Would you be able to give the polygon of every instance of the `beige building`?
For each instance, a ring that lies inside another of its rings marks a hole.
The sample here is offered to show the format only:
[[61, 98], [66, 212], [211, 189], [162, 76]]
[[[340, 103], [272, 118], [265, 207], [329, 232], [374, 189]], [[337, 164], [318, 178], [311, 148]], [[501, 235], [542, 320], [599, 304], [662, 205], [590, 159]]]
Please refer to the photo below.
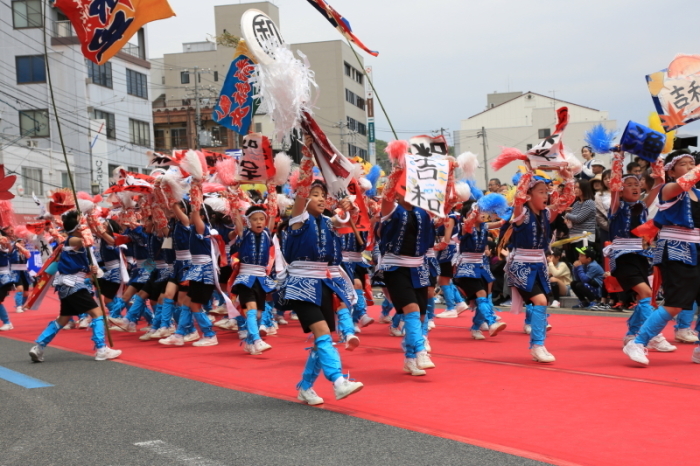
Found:
[[[202, 113], [209, 116], [217, 100], [233, 57], [234, 48], [215, 45], [213, 37], [225, 32], [241, 37], [240, 19], [245, 10], [256, 9], [263, 11], [275, 21], [284, 37], [284, 28], [280, 21], [278, 7], [269, 2], [214, 6], [216, 30], [212, 33], [212, 41], [183, 43], [181, 52], [168, 54], [153, 60], [162, 65], [162, 75], [153, 75], [152, 87], [154, 113], [178, 109], [180, 113], [195, 108], [194, 84], [196, 75]], [[314, 112], [316, 120], [336, 147], [347, 156], [359, 155], [367, 159], [367, 122], [365, 106], [365, 88], [364, 65], [359, 65], [348, 44], [340, 40], [289, 45], [294, 54], [298, 50], [306, 55], [314, 72], [320, 89]], [[160, 123], [165, 118], [155, 118], [156, 140], [162, 143], [162, 149], [174, 148], [182, 140], [181, 135], [188, 137], [187, 142], [193, 145], [194, 129], [185, 127], [182, 118], [173, 123]], [[210, 120], [202, 123], [206, 131], [214, 134], [211, 142], [221, 144], [220, 150], [237, 147], [235, 137], [223, 137], [223, 129]], [[273, 124], [267, 115], [255, 115], [253, 130], [271, 137], [273, 133]], [[202, 73], [194, 74], [195, 68]], [[206, 146], [216, 148], [216, 144]]]
[[[454, 133], [456, 155], [468, 151], [479, 155], [480, 167], [477, 173], [477, 181], [480, 187], [486, 188], [486, 178], [499, 178], [501, 182], [510, 184], [518, 165], [514, 163], [495, 173], [488, 163], [499, 155], [502, 147], [514, 147], [524, 152], [549, 135], [556, 125], [556, 109], [565, 106], [569, 109], [569, 123], [563, 135], [563, 141], [568, 150], [579, 156], [581, 147], [585, 145], [584, 138], [585, 133], [596, 124], [601, 123], [608, 129], [616, 129], [616, 121], [608, 119], [608, 112], [560, 100], [533, 92], [488, 93], [487, 98], [487, 109], [460, 122], [460, 130]], [[611, 163], [609, 155], [597, 156], [609, 168]], [[485, 134], [486, 150], [486, 163], [484, 163], [484, 139], [481, 134]]]

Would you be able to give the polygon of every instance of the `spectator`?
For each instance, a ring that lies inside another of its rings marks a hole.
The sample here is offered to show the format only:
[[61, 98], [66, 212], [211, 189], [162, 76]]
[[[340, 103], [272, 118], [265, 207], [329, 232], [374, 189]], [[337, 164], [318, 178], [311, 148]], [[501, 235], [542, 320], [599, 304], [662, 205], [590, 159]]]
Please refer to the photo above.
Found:
[[601, 182], [601, 189], [595, 193], [596, 221], [596, 236], [598, 244], [602, 247], [609, 239], [609, 230], [608, 215], [610, 207], [611, 198], [611, 194], [609, 190], [611, 171], [610, 169], [603, 171]]
[[604, 273], [603, 269], [595, 260], [596, 254], [594, 249], [589, 246], [584, 248], [577, 248], [579, 255], [579, 259], [574, 264], [574, 275], [575, 281], [572, 282], [571, 289], [578, 298], [580, 302], [574, 309], [587, 309], [594, 306], [601, 295]]
[[640, 164], [637, 162], [631, 162], [627, 164], [626, 168], [627, 174], [631, 174], [637, 176], [637, 177], [641, 176], [642, 172], [642, 168]]
[[505, 196], [506, 196], [509, 190], [510, 190], [510, 186], [507, 184], [502, 184], [504, 185], [500, 185], [497, 192]]
[[[646, 171], [643, 175], [642, 180], [645, 192], [642, 200], [645, 200], [649, 193], [653, 188], [656, 181], [651, 175], [650, 171]], [[658, 211], [659, 205], [658, 196], [649, 207], [648, 205], [648, 209], [647, 218], [652, 220]]]
[[[558, 215], [554, 221], [550, 224], [550, 228], [554, 235], [557, 240], [565, 239], [569, 237], [569, 227], [566, 222], [562, 215]], [[559, 184], [556, 189], [558, 190], [558, 194], [561, 195], [563, 191], [564, 186], [563, 184]]]
[[602, 176], [601, 174], [597, 174], [590, 180], [591, 186], [595, 196], [596, 195], [602, 190]]
[[489, 180], [488, 187], [488, 191], [492, 193], [498, 193], [501, 187], [501, 183], [499, 179], [495, 178], [493, 178]]
[[605, 169], [605, 168], [604, 164], [599, 160], [595, 159], [590, 162], [590, 166], [593, 174], [594, 176], [597, 175], [602, 174]]
[[547, 255], [548, 267], [548, 273], [550, 282], [551, 294], [552, 298], [551, 307], [557, 308], [560, 307], [560, 297], [569, 295], [569, 286], [571, 282], [571, 272], [566, 264], [561, 260], [562, 252], [561, 248], [553, 248], [551, 254]]
[[582, 180], [590, 180], [594, 175], [590, 165], [593, 159], [594, 153], [590, 146], [583, 146], [581, 150], [581, 154], [584, 160], [583, 167], [581, 173], [577, 176]]
[[639, 157], [635, 157], [633, 162], [637, 162], [640, 166], [642, 170], [642, 173], [647, 173], [645, 172], [650, 171], [650, 162], [646, 160]]
[[[575, 202], [567, 210], [568, 212], [565, 217], [570, 225], [569, 237], [579, 236], [586, 232], [592, 233], [586, 238], [590, 242], [595, 242], [596, 216], [594, 196], [589, 181], [585, 180], [579, 180], [576, 184], [575, 194], [576, 198]], [[573, 252], [574, 249], [582, 246], [582, 241], [578, 241], [570, 244], [569, 251]], [[570, 256], [575, 258], [575, 253]]]

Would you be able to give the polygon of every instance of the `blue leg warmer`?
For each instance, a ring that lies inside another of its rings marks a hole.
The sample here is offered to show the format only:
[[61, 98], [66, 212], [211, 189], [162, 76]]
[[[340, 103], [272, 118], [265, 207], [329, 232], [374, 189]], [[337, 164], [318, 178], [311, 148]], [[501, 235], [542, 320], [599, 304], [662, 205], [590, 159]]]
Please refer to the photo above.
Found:
[[154, 314], [148, 306], [146, 301], [144, 301], [144, 307], [141, 313], [141, 317], [143, 317], [146, 321], [148, 325], [152, 325], [153, 320], [154, 318]]
[[628, 327], [627, 335], [636, 335], [645, 322], [654, 310], [651, 304], [651, 298], [645, 298], [640, 300], [635, 307], [633, 313], [627, 321]]
[[255, 341], [261, 339], [259, 332], [259, 326], [257, 318], [257, 310], [247, 310], [246, 313], [246, 318], [248, 334], [246, 342], [250, 344], [254, 343]]
[[243, 331], [243, 330], [247, 331], [247, 322], [245, 317], [241, 315], [235, 317], [236, 322], [238, 326], [239, 331]]
[[193, 318], [191, 309], [187, 306], [179, 306], [180, 312], [176, 333], [183, 336], [193, 332]]
[[138, 295], [133, 296], [133, 301], [127, 312], [126, 319], [130, 322], [136, 323], [140, 318], [144, 308], [147, 306], [143, 298]]
[[329, 381], [333, 382], [342, 376], [342, 367], [339, 353], [333, 345], [331, 335], [322, 335], [315, 340], [315, 350], [318, 354], [319, 363], [324, 375]]
[[196, 312], [192, 314], [200, 328], [204, 337], [209, 338], [213, 337], [217, 334], [212, 330], [212, 324], [207, 315], [204, 311]]
[[23, 298], [24, 293], [22, 292], [15, 292], [14, 299], [16, 308], [22, 306], [24, 301]]
[[49, 346], [48, 345], [62, 328], [57, 322], [58, 321], [53, 320], [48, 324], [46, 328], [39, 336], [35, 342], [43, 347]]
[[674, 327], [675, 330], [685, 329], [690, 327], [692, 323], [694, 316], [695, 312], [694, 308], [689, 310], [682, 310], [676, 317], [676, 324]]
[[481, 315], [481, 319], [486, 322], [489, 326], [497, 322], [496, 316], [493, 312], [493, 305], [488, 297], [481, 298], [477, 298], [476, 303], [477, 307], [476, 312]]
[[90, 325], [92, 332], [92, 338], [91, 338], [94, 343], [94, 349], [98, 349], [102, 348], [106, 346], [105, 339], [105, 330], [104, 319], [103, 315], [93, 319]]
[[10, 320], [7, 312], [3, 304], [0, 304], [0, 322], [1, 320], [3, 324], [9, 324]]
[[355, 333], [353, 321], [350, 312], [347, 308], [342, 308], [337, 311], [338, 323], [338, 331], [340, 335], [342, 341], [346, 341], [347, 337]]
[[530, 325], [531, 325], [532, 317], [532, 309], [533, 305], [529, 303], [528, 303], [526, 304], [525, 305], [525, 324]]
[[424, 338], [428, 336], [429, 330], [428, 326], [429, 322], [429, 319], [426, 314], [423, 319], [421, 323], [421, 333]]
[[383, 303], [382, 301], [381, 310], [381, 314], [384, 316], [388, 316], [392, 309], [393, 309], [393, 305], [389, 299], [385, 296]]
[[160, 304], [156, 304], [155, 307], [155, 311], [153, 317], [153, 318], [150, 324], [153, 330], [155, 330], [161, 327], [162, 311], [162, 305]]
[[452, 287], [451, 287], [453, 295], [453, 299], [455, 303], [455, 305], [465, 302], [465, 301], [458, 289], [456, 285], [452, 284]]
[[354, 323], [358, 323], [362, 316], [366, 314], [366, 301], [362, 290], [357, 290], [357, 303], [353, 307], [352, 318]]
[[392, 318], [392, 320], [391, 327], [396, 328], [398, 328], [402, 320], [403, 321], [404, 319], [404, 315], [402, 314], [398, 314], [397, 312]]
[[161, 313], [160, 328], [167, 328], [171, 325], [171, 321], [173, 317], [174, 307], [175, 309], [175, 303], [173, 299], [165, 298], [161, 307]]
[[405, 334], [404, 338], [405, 350], [405, 354], [406, 358], [415, 358], [417, 353], [424, 350], [424, 341], [421, 332], [421, 327], [420, 312], [412, 312], [404, 315], [404, 326]]
[[455, 286], [451, 284], [441, 286], [442, 293], [445, 301], [447, 310], [455, 310], [455, 306], [456, 304], [454, 300], [454, 296], [452, 288]]
[[435, 315], [435, 298], [433, 297], [428, 299], [427, 303], [426, 314], [426, 318], [429, 319], [433, 319]]
[[315, 348], [311, 348], [302, 374], [302, 379], [299, 383], [296, 388], [306, 390], [313, 387], [314, 384], [320, 374], [321, 368], [318, 354]]
[[116, 297], [106, 306], [110, 312], [110, 316], [113, 318], [121, 318], [121, 312], [125, 305], [124, 301], [120, 297]]
[[659, 308], [650, 315], [646, 320], [639, 331], [635, 339], [635, 343], [640, 343], [646, 346], [650, 340], [661, 332], [669, 321], [671, 321], [673, 317], [666, 311], [664, 307], [659, 306]]
[[547, 306], [536, 306], [534, 305], [530, 308], [532, 309], [531, 318], [530, 348], [534, 345], [544, 345], [546, 336], [547, 316]]
[[262, 312], [260, 324], [266, 327], [273, 327], [274, 325], [273, 308], [271, 304], [269, 305], [266, 303], [264, 311]]

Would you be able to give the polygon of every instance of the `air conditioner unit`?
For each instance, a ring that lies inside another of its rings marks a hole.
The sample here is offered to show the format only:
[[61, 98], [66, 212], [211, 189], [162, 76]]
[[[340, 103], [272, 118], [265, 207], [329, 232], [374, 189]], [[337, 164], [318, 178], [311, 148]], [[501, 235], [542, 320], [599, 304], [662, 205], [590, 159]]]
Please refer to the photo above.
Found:
[[32, 139], [28, 139], [26, 142], [26, 146], [30, 148], [37, 148], [38, 146], [38, 141]]

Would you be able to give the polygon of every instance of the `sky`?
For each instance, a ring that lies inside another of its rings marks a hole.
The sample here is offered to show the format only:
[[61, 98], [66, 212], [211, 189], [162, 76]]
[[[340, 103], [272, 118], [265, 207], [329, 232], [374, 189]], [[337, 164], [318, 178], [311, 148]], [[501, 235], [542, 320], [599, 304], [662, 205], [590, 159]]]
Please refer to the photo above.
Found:
[[[330, 4], [350, 21], [354, 32], [370, 49], [380, 51], [377, 59], [363, 53], [365, 64], [373, 67], [375, 87], [400, 138], [404, 139], [438, 129], [458, 130], [460, 121], [484, 110], [488, 92], [531, 91], [581, 105], [607, 111], [621, 131], [630, 119], [645, 124], [654, 109], [644, 75], [666, 68], [677, 53], [700, 54], [697, 25], [700, 14], [700, 1], [694, 0], [469, 0], [329, 0]], [[231, 3], [251, 3], [246, 1], [206, 0], [168, 0], [178, 16], [149, 24], [149, 54], [151, 58], [181, 51], [181, 43], [205, 40], [214, 33], [214, 6]], [[334, 40], [343, 37], [305, 0], [274, 0], [280, 11], [280, 30], [288, 43]], [[375, 104], [377, 139], [393, 140], [387, 121]], [[679, 131], [683, 134], [700, 135], [700, 120]]]

